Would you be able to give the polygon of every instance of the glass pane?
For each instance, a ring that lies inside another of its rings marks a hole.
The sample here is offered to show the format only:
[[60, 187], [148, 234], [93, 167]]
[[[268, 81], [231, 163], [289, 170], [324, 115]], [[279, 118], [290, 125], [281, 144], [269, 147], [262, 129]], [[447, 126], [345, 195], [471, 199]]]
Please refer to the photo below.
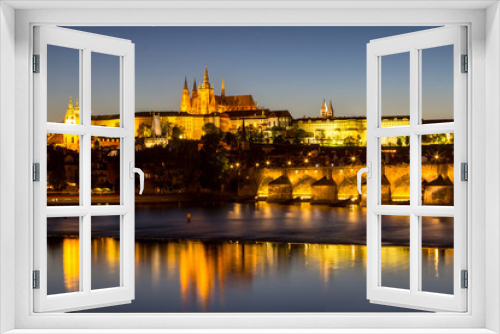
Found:
[[51, 45], [47, 45], [47, 121], [68, 124], [80, 124], [79, 91], [80, 77], [80, 50]]
[[381, 286], [405, 289], [410, 289], [410, 216], [381, 216], [381, 243], [382, 247], [381, 252]]
[[422, 148], [422, 205], [454, 206], [454, 133], [447, 133], [442, 134], [425, 135], [421, 136]]
[[120, 224], [121, 216], [93, 216], [91, 219], [92, 248], [91, 255], [91, 289], [100, 289], [120, 286]]
[[120, 186], [121, 182], [120, 155], [120, 138], [102, 137], [91, 137], [91, 144], [92, 149], [91, 156], [92, 162], [91, 187], [92, 195], [91, 197], [93, 205], [116, 205], [120, 204]]
[[410, 86], [410, 67], [409, 69], [410, 55], [409, 51], [404, 53], [384, 56], [381, 57], [381, 126], [385, 127], [408, 126], [410, 117], [410, 104], [409, 100]]
[[454, 293], [453, 283], [454, 279], [453, 269], [454, 265], [454, 218], [450, 217], [421, 217], [422, 231], [422, 291], [450, 294]]
[[410, 136], [402, 136], [400, 137], [385, 137], [381, 138], [381, 189], [381, 204], [386, 205], [408, 205], [410, 202]]
[[116, 56], [92, 52], [91, 58], [92, 60], [92, 67], [91, 71], [92, 83], [91, 91], [92, 97], [92, 102], [91, 106], [92, 112], [92, 125], [115, 127], [120, 127], [120, 57]]
[[422, 71], [421, 76], [422, 84], [422, 111], [422, 123], [432, 123], [453, 122], [454, 118], [454, 93], [454, 78], [453, 67], [454, 63], [453, 56], [453, 45], [448, 45], [435, 48], [425, 49], [421, 50], [421, 61]]
[[79, 217], [47, 218], [47, 294], [55, 294], [80, 291], [79, 285], [80, 281], [79, 277], [80, 273], [79, 266], [79, 241], [80, 221]]
[[80, 205], [79, 195], [80, 165], [80, 156], [79, 151], [80, 139], [80, 135], [72, 135], [48, 133], [47, 136], [47, 206]]

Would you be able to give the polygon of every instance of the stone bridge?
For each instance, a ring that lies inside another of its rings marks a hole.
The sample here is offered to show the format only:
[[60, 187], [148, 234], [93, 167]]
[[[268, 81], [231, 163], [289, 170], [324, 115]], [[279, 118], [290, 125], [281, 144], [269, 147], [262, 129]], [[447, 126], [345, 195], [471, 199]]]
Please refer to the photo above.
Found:
[[[239, 196], [248, 198], [255, 197], [262, 199], [271, 199], [270, 188], [275, 190], [281, 186], [280, 193], [291, 193], [282, 199], [327, 201], [326, 197], [336, 196], [336, 198], [328, 198], [333, 203], [346, 200], [359, 201], [356, 176], [359, 169], [366, 165], [353, 165], [340, 167], [321, 167], [271, 168], [253, 169], [249, 171], [245, 179], [240, 185]], [[409, 187], [410, 181], [408, 164], [395, 165], [384, 166], [384, 175], [383, 182], [388, 190], [389, 201], [409, 201]], [[449, 182], [454, 180], [454, 171], [453, 164], [422, 164], [423, 185], [436, 186], [450, 186]], [[321, 194], [314, 189], [325, 189], [333, 187], [335, 191]], [[288, 191], [284, 188], [292, 188]]]

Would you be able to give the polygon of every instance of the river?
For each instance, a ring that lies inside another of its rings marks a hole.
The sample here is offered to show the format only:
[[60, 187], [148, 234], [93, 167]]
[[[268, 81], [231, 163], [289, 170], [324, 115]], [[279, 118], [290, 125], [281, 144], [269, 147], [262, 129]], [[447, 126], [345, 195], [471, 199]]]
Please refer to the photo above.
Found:
[[[372, 304], [366, 298], [366, 210], [357, 206], [342, 208], [304, 204], [284, 205], [260, 203], [240, 204], [241, 203], [192, 205], [137, 205], [136, 210], [136, 299], [130, 304], [91, 310], [91, 312], [385, 312], [400, 312], [409, 310]], [[453, 221], [448, 218], [428, 218], [423, 224], [425, 243], [422, 252], [422, 277], [424, 291], [453, 293]], [[49, 274], [48, 289], [51, 294], [78, 290], [79, 280], [77, 221], [56, 218], [49, 220], [48, 257]], [[408, 217], [383, 217], [382, 282], [384, 286], [406, 288], [409, 284]], [[93, 228], [92, 249], [92, 289], [119, 286], [119, 269], [120, 253], [117, 224], [113, 217], [102, 217], [94, 221], [100, 228]], [[189, 213], [192, 220], [186, 220]]]

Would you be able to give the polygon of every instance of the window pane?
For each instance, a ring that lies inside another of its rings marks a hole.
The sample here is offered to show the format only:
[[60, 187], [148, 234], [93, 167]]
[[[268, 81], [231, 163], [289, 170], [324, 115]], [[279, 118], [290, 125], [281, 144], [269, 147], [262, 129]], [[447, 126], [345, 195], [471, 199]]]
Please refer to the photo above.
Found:
[[385, 137], [381, 138], [381, 199], [381, 204], [386, 205], [406, 205], [410, 203], [410, 136], [402, 136], [400, 137]]
[[92, 248], [91, 261], [92, 265], [91, 272], [91, 289], [100, 289], [120, 286], [120, 224], [121, 216], [93, 216], [91, 219]]
[[423, 135], [421, 138], [422, 146], [422, 205], [454, 206], [454, 133], [446, 133], [444, 134]]
[[79, 291], [80, 278], [79, 259], [80, 248], [79, 241], [80, 221], [80, 217], [47, 218], [47, 294], [56, 294]]
[[454, 218], [450, 217], [421, 217], [422, 231], [422, 291], [450, 294], [454, 293], [453, 285], [454, 277], [453, 273], [454, 265]]
[[453, 110], [454, 106], [454, 79], [453, 72], [454, 58], [453, 45], [448, 45], [435, 48], [425, 49], [421, 50], [421, 61], [422, 71], [421, 76], [422, 84], [422, 123], [432, 123], [453, 122], [454, 118], [454, 114]]
[[47, 136], [47, 206], [80, 205], [79, 195], [80, 165], [80, 156], [79, 151], [80, 139], [80, 135], [72, 135], [48, 133]]
[[92, 52], [92, 68], [91, 72], [92, 80], [92, 85], [91, 89], [92, 95], [92, 125], [115, 127], [120, 127], [120, 57], [116, 56]]
[[91, 181], [92, 201], [92, 205], [116, 205], [120, 204], [120, 187], [121, 183], [120, 152], [120, 138], [102, 137], [92, 137], [91, 140], [92, 153], [91, 151], [92, 167]]
[[405, 289], [410, 289], [410, 283], [410, 216], [381, 216], [381, 242], [382, 246], [381, 253], [381, 286]]
[[405, 126], [409, 125], [410, 113], [409, 93], [410, 91], [410, 69], [409, 67], [410, 55], [409, 51], [404, 53], [384, 56], [381, 57], [381, 126], [386, 127]]
[[47, 121], [68, 124], [80, 124], [79, 92], [80, 76], [80, 50], [50, 45], [47, 45]]

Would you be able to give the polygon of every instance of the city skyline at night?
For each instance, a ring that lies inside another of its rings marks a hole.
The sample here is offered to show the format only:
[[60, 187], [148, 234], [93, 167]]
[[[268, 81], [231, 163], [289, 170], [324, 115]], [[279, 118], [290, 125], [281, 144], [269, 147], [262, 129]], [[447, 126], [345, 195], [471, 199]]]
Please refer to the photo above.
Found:
[[[323, 99], [332, 100], [336, 115], [340, 117], [366, 116], [366, 45], [371, 40], [425, 29], [429, 27], [71, 27], [75, 29], [132, 40], [136, 47], [136, 111], [161, 110], [179, 111], [185, 77], [191, 90], [194, 78], [199, 84], [203, 79], [203, 68], [207, 65], [215, 94], [220, 94], [223, 79], [228, 95], [252, 94], [257, 106], [275, 110], [289, 110], [293, 118], [318, 117]], [[78, 98], [78, 51], [52, 47], [57, 49], [55, 53], [49, 50], [48, 101], [48, 121], [60, 121], [66, 109], [69, 95]], [[118, 87], [119, 63], [116, 57], [92, 53], [92, 114], [115, 114], [118, 110], [119, 92]], [[433, 118], [453, 118], [452, 87], [438, 84], [444, 80], [448, 82], [453, 78], [452, 67], [443, 66], [450, 53], [448, 48], [433, 50], [432, 62], [423, 67], [423, 78], [428, 78], [429, 84], [423, 87], [423, 94], [429, 97], [428, 104]], [[408, 99], [408, 82], [407, 61], [404, 57], [395, 57], [390, 67], [383, 67], [382, 84], [385, 96], [389, 102], [382, 112], [387, 115], [407, 115], [404, 105]]]

